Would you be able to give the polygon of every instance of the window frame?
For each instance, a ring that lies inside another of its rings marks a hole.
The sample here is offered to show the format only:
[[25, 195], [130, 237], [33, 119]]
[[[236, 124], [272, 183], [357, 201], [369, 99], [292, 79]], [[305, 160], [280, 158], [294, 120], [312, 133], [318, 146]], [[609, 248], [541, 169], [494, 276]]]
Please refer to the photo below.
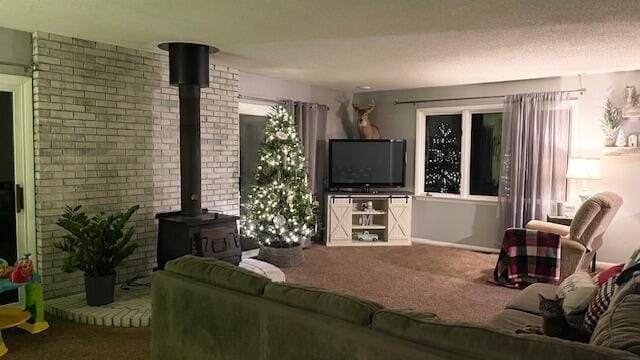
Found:
[[[471, 140], [472, 114], [477, 113], [494, 113], [498, 112], [502, 113], [504, 108], [503, 104], [488, 104], [484, 105], [458, 106], [431, 108], [422, 108], [416, 109], [416, 130], [414, 194], [421, 198], [434, 198], [456, 200], [464, 200], [480, 202], [498, 202], [498, 196], [476, 195], [470, 195], [470, 174]], [[428, 192], [424, 191], [425, 174], [426, 138], [426, 126], [427, 116], [442, 115], [453, 115], [458, 114], [462, 115], [461, 159], [460, 164], [461, 171], [460, 190], [460, 194], [455, 194]]]

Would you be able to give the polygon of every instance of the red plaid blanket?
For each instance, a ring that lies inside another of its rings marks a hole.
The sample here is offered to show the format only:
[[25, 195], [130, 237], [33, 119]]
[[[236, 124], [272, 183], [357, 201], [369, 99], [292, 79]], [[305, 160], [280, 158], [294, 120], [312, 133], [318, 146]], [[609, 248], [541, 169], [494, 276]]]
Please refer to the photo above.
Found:
[[535, 282], [558, 283], [560, 279], [560, 235], [539, 231], [526, 229], [510, 228], [505, 231], [502, 247], [494, 273], [494, 280], [499, 284], [510, 287], [521, 288]]

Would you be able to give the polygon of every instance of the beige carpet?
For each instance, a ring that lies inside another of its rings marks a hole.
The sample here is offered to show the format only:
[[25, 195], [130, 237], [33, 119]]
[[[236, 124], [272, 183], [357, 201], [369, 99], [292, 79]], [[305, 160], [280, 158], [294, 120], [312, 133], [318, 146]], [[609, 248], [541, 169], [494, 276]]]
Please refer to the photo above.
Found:
[[494, 268], [498, 254], [486, 254], [465, 250], [418, 244], [408, 247], [333, 247], [315, 246], [305, 251], [305, 264], [300, 268], [283, 269], [288, 281], [325, 288], [350, 294], [376, 301], [388, 307], [420, 310], [435, 313], [442, 319], [471, 322], [483, 322], [502, 309], [520, 291], [496, 286], [486, 282]]

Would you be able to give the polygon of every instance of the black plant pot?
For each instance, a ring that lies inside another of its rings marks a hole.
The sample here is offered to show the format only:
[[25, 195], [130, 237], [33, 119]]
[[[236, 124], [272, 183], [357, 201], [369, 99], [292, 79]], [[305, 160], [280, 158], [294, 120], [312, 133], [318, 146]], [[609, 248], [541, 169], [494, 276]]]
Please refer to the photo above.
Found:
[[114, 293], [116, 277], [115, 273], [107, 276], [97, 277], [89, 276], [85, 274], [85, 285], [86, 301], [89, 306], [99, 306], [108, 304], [114, 302]]

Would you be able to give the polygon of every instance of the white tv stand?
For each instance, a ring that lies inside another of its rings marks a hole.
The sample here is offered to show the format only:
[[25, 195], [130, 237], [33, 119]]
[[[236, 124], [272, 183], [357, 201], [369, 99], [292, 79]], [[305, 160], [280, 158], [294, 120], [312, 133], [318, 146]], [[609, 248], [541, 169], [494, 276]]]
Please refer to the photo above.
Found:
[[[326, 246], [380, 246], [411, 245], [411, 202], [412, 196], [408, 193], [381, 192], [377, 193], [357, 193], [337, 192], [327, 194], [326, 204], [327, 214]], [[376, 241], [368, 241], [358, 240], [358, 236], [366, 231], [379, 237]], [[363, 209], [363, 205], [372, 201], [373, 209]], [[367, 219], [371, 219], [370, 224]]]

